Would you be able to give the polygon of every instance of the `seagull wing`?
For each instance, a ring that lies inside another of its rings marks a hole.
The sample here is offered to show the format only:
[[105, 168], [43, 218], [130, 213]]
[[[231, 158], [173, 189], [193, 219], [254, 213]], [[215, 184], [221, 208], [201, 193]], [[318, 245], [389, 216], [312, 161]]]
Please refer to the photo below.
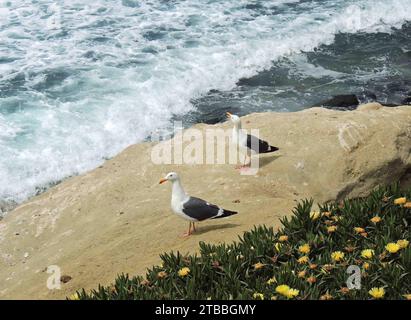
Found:
[[247, 134], [247, 140], [246, 145], [248, 149], [252, 150], [257, 153], [266, 153], [273, 152], [279, 150], [279, 148], [270, 145], [269, 143], [254, 136], [253, 135]]
[[190, 197], [188, 201], [183, 204], [183, 210], [182, 208], [183, 213], [192, 218], [198, 221], [202, 221], [208, 219], [220, 218], [224, 217], [229, 216], [236, 213], [236, 212], [225, 210], [213, 204], [211, 204], [199, 198], [194, 197]]

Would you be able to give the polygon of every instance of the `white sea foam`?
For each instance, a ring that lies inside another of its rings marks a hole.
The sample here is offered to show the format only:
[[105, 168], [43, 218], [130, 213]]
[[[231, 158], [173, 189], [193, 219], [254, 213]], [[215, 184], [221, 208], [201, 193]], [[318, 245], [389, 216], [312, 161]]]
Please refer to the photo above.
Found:
[[71, 175], [84, 172], [100, 165], [104, 158], [113, 156], [130, 144], [140, 141], [155, 130], [168, 127], [172, 114], [183, 114], [193, 109], [191, 101], [212, 89], [229, 90], [241, 78], [250, 77], [271, 66], [272, 61], [289, 54], [312, 50], [322, 44], [331, 44], [338, 32], [390, 32], [392, 27], [400, 27], [411, 15], [409, 0], [394, 0], [389, 2], [381, 0], [301, 2], [295, 0], [261, 1], [207, 1], [193, 0], [185, 1], [85, 0], [59, 1], [44, 0], [36, 1], [0, 1], [0, 101], [0, 199], [21, 201], [34, 194], [38, 188]]

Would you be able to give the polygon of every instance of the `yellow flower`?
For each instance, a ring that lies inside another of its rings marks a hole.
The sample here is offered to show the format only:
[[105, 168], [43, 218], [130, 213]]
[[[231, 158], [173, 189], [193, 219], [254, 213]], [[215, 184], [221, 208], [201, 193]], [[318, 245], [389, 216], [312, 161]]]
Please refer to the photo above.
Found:
[[361, 257], [368, 259], [372, 258], [374, 255], [374, 250], [370, 249], [364, 249], [366, 250], [362, 250], [361, 253]]
[[298, 274], [298, 278], [304, 278], [306, 274], [306, 272], [304, 269], [302, 272], [301, 270]]
[[397, 243], [397, 245], [399, 245], [401, 249], [404, 249], [408, 247], [409, 243], [409, 241], [405, 239], [401, 239], [403, 240], [398, 240]]
[[159, 271], [161, 272], [158, 272], [157, 277], [161, 279], [166, 277], [167, 275], [167, 273], [163, 271]]
[[370, 264], [367, 262], [366, 261], [363, 265], [364, 270], [368, 270], [370, 268]]
[[411, 202], [407, 202], [404, 204], [404, 208], [411, 208]]
[[317, 268], [319, 266], [316, 264], [310, 264], [309, 267], [312, 271], [313, 270]]
[[375, 287], [370, 290], [369, 289], [369, 294], [375, 299], [379, 299], [384, 297], [385, 293], [385, 292], [384, 288], [380, 287], [379, 288]]
[[404, 296], [406, 300], [411, 300], [411, 294], [405, 294], [402, 296]]
[[80, 300], [80, 298], [78, 294], [79, 293], [76, 293], [72, 294], [69, 298], [69, 300]]
[[304, 264], [309, 262], [309, 258], [308, 256], [304, 256], [302, 257], [297, 260], [299, 264]]
[[365, 231], [363, 228], [359, 227], [355, 227], [354, 230], [356, 233], [364, 233]]
[[312, 211], [314, 212], [310, 212], [310, 216], [311, 220], [315, 221], [316, 220], [320, 217], [320, 212], [316, 211]]
[[277, 281], [275, 277], [273, 277], [269, 279], [266, 283], [269, 285], [276, 283]]
[[276, 243], [274, 246], [277, 251], [280, 251], [283, 245], [280, 243]]
[[327, 228], [327, 232], [330, 233], [332, 233], [336, 231], [337, 230], [337, 226], [330, 226]]
[[280, 285], [276, 287], [275, 291], [280, 294], [282, 295], [286, 295], [286, 294], [290, 289], [291, 288], [287, 285]]
[[321, 300], [332, 300], [333, 298], [332, 294], [331, 296], [327, 291], [327, 293], [321, 296], [320, 299]]
[[337, 262], [342, 261], [344, 257], [344, 253], [340, 251], [336, 251], [331, 254], [332, 261], [333, 260]]
[[385, 247], [387, 251], [391, 253], [395, 253], [399, 251], [401, 249], [400, 245], [399, 245], [396, 243], [388, 243]]
[[264, 295], [261, 293], [257, 293], [257, 292], [253, 294], [253, 297], [256, 301], [257, 299], [261, 300], [264, 300]]
[[307, 278], [307, 282], [311, 284], [315, 283], [317, 280], [318, 279], [314, 276], [309, 276], [311, 277]]
[[323, 212], [322, 215], [328, 217], [329, 217], [333, 214], [329, 211], [325, 211], [327, 212]]
[[307, 244], [303, 244], [305, 245], [300, 246], [298, 250], [300, 250], [298, 251], [304, 254], [308, 254], [310, 251], [310, 246]]
[[275, 296], [271, 296], [270, 300], [277, 300], [277, 297]]
[[289, 289], [284, 295], [289, 299], [291, 299], [297, 296], [298, 296], [299, 292], [299, 290], [295, 289]]
[[276, 287], [276, 292], [290, 299], [295, 297], [299, 294], [299, 290], [293, 289], [291, 288], [287, 285], [280, 285]]
[[185, 277], [186, 276], [190, 273], [190, 269], [188, 267], [184, 267], [178, 271], [178, 275], [181, 277]]
[[283, 235], [279, 237], [279, 241], [281, 242], [285, 242], [288, 241], [288, 236], [284, 235]]
[[381, 218], [379, 216], [375, 216], [371, 219], [370, 220], [371, 222], [376, 224], [377, 223], [381, 222]]
[[345, 295], [345, 294], [349, 293], [350, 289], [346, 287], [342, 287], [339, 291], [343, 294]]
[[406, 197], [401, 197], [399, 198], [398, 198], [394, 200], [394, 204], [399, 205], [401, 205], [406, 204], [407, 200]]
[[255, 270], [258, 270], [263, 268], [264, 266], [264, 264], [263, 264], [259, 262], [253, 265], [253, 266]]

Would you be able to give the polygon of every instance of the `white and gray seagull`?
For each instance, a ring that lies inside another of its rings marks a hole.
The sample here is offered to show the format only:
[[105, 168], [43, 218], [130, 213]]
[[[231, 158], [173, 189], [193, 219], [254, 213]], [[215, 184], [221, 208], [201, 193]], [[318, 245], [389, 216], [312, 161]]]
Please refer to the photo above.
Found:
[[243, 131], [241, 125], [241, 120], [239, 116], [226, 112], [227, 117], [229, 118], [234, 125], [232, 135], [232, 139], [234, 143], [238, 146], [239, 152], [244, 155], [244, 163], [240, 168], [246, 167], [250, 166], [251, 162], [251, 156], [257, 154], [261, 154], [274, 152], [279, 150], [279, 148], [270, 145], [269, 143]]
[[[199, 198], [189, 196], [183, 189], [179, 175], [175, 172], [171, 172], [166, 175], [166, 177], [161, 179], [159, 183], [161, 184], [168, 181], [172, 182], [172, 188], [171, 207], [174, 213], [183, 218], [189, 221], [189, 228], [187, 233], [183, 234], [183, 236], [189, 236], [196, 230], [195, 226], [195, 222], [204, 221], [202, 220], [222, 218], [237, 214], [237, 212], [226, 210]], [[191, 226], [193, 226], [193, 231], [191, 227]]]

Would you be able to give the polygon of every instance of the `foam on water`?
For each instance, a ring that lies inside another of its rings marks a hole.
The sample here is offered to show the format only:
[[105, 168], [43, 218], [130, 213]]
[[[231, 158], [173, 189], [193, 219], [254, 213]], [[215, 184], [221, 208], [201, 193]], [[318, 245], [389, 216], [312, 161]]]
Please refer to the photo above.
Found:
[[[274, 61], [284, 56], [304, 51], [311, 51], [320, 45], [333, 43], [336, 33], [379, 32], [390, 32], [393, 27], [400, 27], [411, 15], [409, 0], [377, 1], [305, 1], [301, 0], [257, 1], [200, 0], [176, 1], [97, 0], [91, 2], [82, 0], [64, 1], [39, 0], [35, 1], [0, 1], [0, 199], [22, 201], [46, 185], [71, 175], [81, 173], [94, 168], [129, 145], [142, 140], [155, 130], [169, 128], [172, 115], [186, 113], [193, 109], [192, 101], [212, 89], [227, 90], [234, 87], [239, 79], [250, 77], [270, 67]], [[316, 73], [326, 70], [312, 70]]]

